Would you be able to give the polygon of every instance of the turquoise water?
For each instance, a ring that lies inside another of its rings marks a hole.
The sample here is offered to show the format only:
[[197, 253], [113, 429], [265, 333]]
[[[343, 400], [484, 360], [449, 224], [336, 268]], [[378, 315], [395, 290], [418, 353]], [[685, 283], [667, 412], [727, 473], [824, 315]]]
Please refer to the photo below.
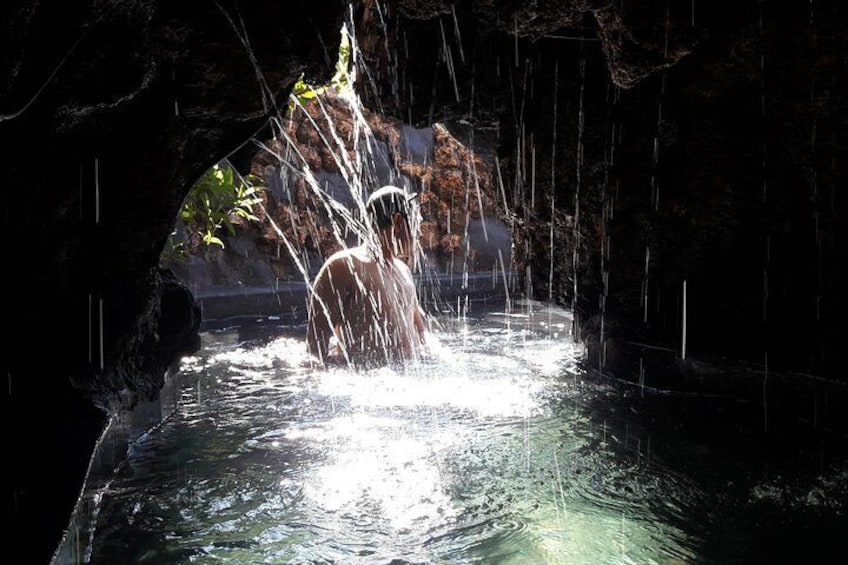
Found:
[[823, 444], [811, 443], [808, 451], [792, 449], [788, 459], [751, 448], [761, 443], [753, 424], [762, 420], [755, 405], [675, 394], [592, 377], [579, 367], [583, 351], [571, 341], [569, 313], [538, 304], [461, 319], [444, 317], [435, 334], [439, 343], [431, 357], [411, 364], [353, 373], [341, 368], [318, 370], [308, 364], [301, 328], [284, 328], [267, 319], [204, 333], [202, 351], [183, 362], [172, 408], [162, 422], [133, 442], [112, 476], [92, 491], [90, 539], [77, 552], [79, 561], [94, 563], [236, 563], [501, 563], [505, 564], [694, 563], [774, 562], [841, 548], [848, 477], [843, 466], [826, 464]]

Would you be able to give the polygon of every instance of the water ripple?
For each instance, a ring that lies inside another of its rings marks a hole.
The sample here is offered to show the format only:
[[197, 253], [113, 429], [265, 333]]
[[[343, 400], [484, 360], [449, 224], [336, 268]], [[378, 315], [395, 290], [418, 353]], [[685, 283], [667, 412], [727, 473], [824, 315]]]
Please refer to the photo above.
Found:
[[[207, 335], [204, 350], [188, 364], [178, 407], [166, 421], [133, 444], [127, 461], [102, 497], [93, 562], [109, 563], [113, 558], [166, 565], [190, 561], [244, 563], [637, 563], [697, 562], [701, 541], [690, 525], [696, 511], [710, 533], [722, 533], [722, 501], [708, 496], [695, 480], [668, 465], [669, 451], [651, 447], [658, 442], [631, 417], [604, 410], [617, 393], [606, 384], [586, 379], [576, 367], [581, 352], [570, 341], [552, 337], [564, 322], [552, 315], [541, 321], [524, 314], [474, 327], [469, 320], [452, 320], [439, 336], [445, 350], [439, 356], [406, 365], [352, 373], [338, 367], [319, 372], [304, 367], [304, 341], [282, 336], [247, 345], [224, 333]], [[845, 479], [833, 474], [818, 483], [788, 490], [785, 482], [766, 482], [746, 491], [752, 505], [791, 500], [795, 507], [843, 509], [830, 499], [845, 494]], [[727, 493], [727, 507], [739, 500]]]

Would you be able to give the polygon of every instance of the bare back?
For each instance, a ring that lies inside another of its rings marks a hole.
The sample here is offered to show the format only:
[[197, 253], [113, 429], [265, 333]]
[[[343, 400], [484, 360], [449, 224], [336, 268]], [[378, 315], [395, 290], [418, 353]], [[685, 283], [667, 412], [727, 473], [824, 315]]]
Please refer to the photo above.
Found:
[[[408, 266], [399, 259], [375, 259], [364, 246], [335, 253], [326, 263], [316, 277], [311, 300], [308, 339], [309, 351], [323, 360], [344, 360], [345, 356], [353, 363], [382, 363], [396, 360], [413, 358], [420, 354], [424, 340], [425, 328], [411, 272]], [[334, 337], [337, 343], [334, 348], [331, 343]]]

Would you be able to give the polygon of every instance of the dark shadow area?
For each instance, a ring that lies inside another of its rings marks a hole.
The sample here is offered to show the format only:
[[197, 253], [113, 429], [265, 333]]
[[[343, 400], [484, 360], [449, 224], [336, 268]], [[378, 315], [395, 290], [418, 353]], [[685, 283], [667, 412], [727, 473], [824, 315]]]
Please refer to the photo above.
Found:
[[[766, 375], [763, 368], [723, 359], [679, 359], [676, 353], [634, 345], [630, 346], [631, 372], [618, 379], [587, 367], [587, 379], [611, 387], [592, 415], [596, 424], [604, 426], [611, 445], [636, 465], [657, 465], [689, 478], [697, 495], [689, 508], [676, 508], [669, 514], [680, 516], [676, 525], [696, 542], [697, 563], [827, 563], [848, 550], [848, 512], [848, 387], [805, 375], [773, 373]], [[659, 495], [650, 502], [667, 515], [674, 503]]]

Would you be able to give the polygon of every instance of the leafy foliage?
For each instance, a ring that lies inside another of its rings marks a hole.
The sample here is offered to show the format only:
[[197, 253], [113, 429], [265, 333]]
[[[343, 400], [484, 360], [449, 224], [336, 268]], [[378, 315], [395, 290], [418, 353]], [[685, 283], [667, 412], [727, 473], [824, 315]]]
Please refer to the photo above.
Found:
[[[340, 92], [347, 89], [352, 89], [355, 75], [351, 62], [352, 49], [349, 35], [344, 25], [341, 31], [341, 37], [338, 57], [335, 68], [335, 72], [329, 84], [320, 86], [311, 85], [305, 82], [302, 75], [293, 87], [291, 95], [298, 103], [303, 104], [330, 89]], [[296, 102], [292, 99], [288, 104], [291, 111], [294, 107]]]
[[[259, 221], [253, 210], [261, 201], [259, 194], [265, 188], [259, 185], [262, 180], [252, 175], [240, 177], [225, 160], [211, 168], [195, 184], [185, 199], [180, 211], [177, 229], [171, 234], [165, 256], [183, 257], [200, 245], [225, 247], [220, 235], [223, 229], [231, 235], [235, 235], [235, 224], [241, 221]], [[307, 85], [302, 75], [292, 89], [289, 109], [293, 109], [296, 103], [303, 104], [330, 89], [340, 92], [353, 87], [355, 72], [352, 62], [352, 45], [347, 29], [342, 27], [339, 53], [334, 74], [329, 84], [321, 86]]]
[[241, 221], [260, 221], [253, 211], [261, 202], [260, 192], [265, 188], [259, 185], [260, 179], [253, 175], [239, 176], [227, 162], [222, 162], [208, 169], [192, 188], [183, 203], [179, 216], [185, 237], [185, 241], [177, 241], [177, 229], [171, 235], [171, 250], [178, 255], [186, 254], [189, 249], [201, 244], [224, 246], [224, 242], [219, 235], [222, 229], [231, 235], [235, 235], [235, 224]]

